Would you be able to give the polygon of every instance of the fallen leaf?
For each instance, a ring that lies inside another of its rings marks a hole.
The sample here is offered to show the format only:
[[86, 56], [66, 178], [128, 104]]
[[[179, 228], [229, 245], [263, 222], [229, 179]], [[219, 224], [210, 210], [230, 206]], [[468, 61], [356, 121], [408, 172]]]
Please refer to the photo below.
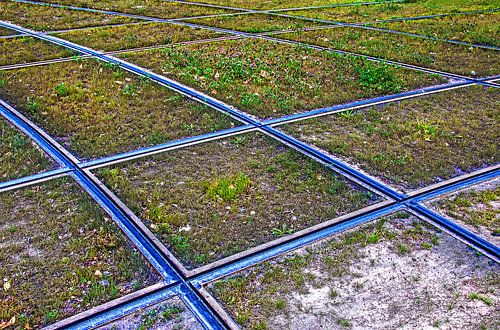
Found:
[[5, 281], [3, 287], [5, 291], [8, 291], [11, 287], [11, 286], [10, 282], [7, 281], [6, 283]]

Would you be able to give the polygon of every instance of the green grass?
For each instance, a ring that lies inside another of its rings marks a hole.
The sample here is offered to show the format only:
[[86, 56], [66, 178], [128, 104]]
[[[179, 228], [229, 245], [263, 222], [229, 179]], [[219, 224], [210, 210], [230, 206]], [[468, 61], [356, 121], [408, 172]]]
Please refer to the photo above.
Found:
[[[13, 39], [0, 39], [0, 66], [25, 63], [43, 60], [56, 59], [56, 58], [69, 57], [74, 54], [73, 52], [52, 44], [29, 37], [21, 37]], [[1, 87], [6, 84], [3, 78], [4, 83], [0, 84]]]
[[0, 181], [5, 181], [41, 172], [55, 167], [54, 162], [49, 158], [24, 135], [9, 125], [6, 121], [0, 120]]
[[[481, 0], [456, 0], [452, 1], [444, 0], [419, 0], [415, 1], [408, 1], [405, 3], [394, 3], [371, 5], [366, 5], [308, 10], [286, 12], [286, 14], [311, 18], [352, 23], [369, 22], [405, 17], [411, 17], [462, 12], [479, 10], [494, 9], [500, 7], [500, 2], [497, 0], [493, 1]], [[414, 24], [419, 21], [410, 21]]]
[[196, 45], [173, 47], [145, 52], [132, 53], [119, 55], [125, 59], [182, 82], [259, 117], [274, 117], [363, 98], [373, 97], [443, 82], [441, 78], [398, 68], [387, 65], [370, 62], [357, 58], [344, 56], [327, 52], [314, 51], [303, 47], [279, 44], [261, 40], [239, 40]]
[[211, 26], [228, 29], [253, 33], [258, 33], [274, 31], [291, 30], [295, 30], [321, 25], [318, 23], [283, 17], [260, 14], [244, 14], [246, 15], [227, 16], [189, 20], [188, 22], [209, 26]]
[[164, 18], [172, 18], [187, 17], [228, 13], [232, 11], [222, 9], [202, 7], [178, 3], [172, 3], [160, 0], [103, 0], [99, 1], [89, 0], [49, 0], [46, 2], [55, 3], [105, 10], [109, 10], [141, 15]]
[[500, 33], [500, 24], [499, 22], [500, 14], [496, 13], [485, 13], [487, 14], [469, 15], [455, 15], [438, 18], [409, 21], [390, 23], [383, 23], [375, 24], [376, 27], [386, 28], [401, 31], [419, 34], [432, 37], [452, 40], [456, 40], [478, 44], [489, 45], [500, 47], [500, 42], [498, 37]]
[[[103, 212], [76, 184], [68, 179], [58, 179], [45, 184], [0, 194], [0, 277], [11, 284], [9, 290], [0, 290], [0, 299], [3, 303], [0, 312], [0, 321], [7, 321], [15, 316], [21, 327], [27, 324], [32, 328], [43, 326], [84, 311], [108, 301], [159, 281], [160, 277], [147, 263], [126, 239], [115, 224]], [[16, 231], [7, 230], [12, 225], [16, 225]]]
[[2, 5], [0, 8], [0, 16], [2, 20], [9, 21], [15, 24], [32, 29], [45, 31], [96, 26], [132, 22], [133, 20], [129, 18], [102, 14], [70, 10], [45, 6], [17, 3], [9, 1], [2, 1]]
[[[260, 0], [228, 0], [230, 1], [222, 0], [205, 0], [202, 2], [212, 4], [230, 6], [241, 8], [245, 8], [263, 10], [269, 9], [288, 8], [292, 8], [310, 6], [314, 6], [334, 4], [351, 3], [360, 2], [363, 0], [285, 0], [268, 0], [264, 1]], [[379, 0], [372, 0], [375, 2]]]
[[479, 77], [495, 75], [500, 64], [500, 60], [495, 51], [413, 37], [384, 32], [364, 30], [360, 28], [342, 27], [314, 31], [300, 32], [280, 35], [281, 38], [304, 42], [339, 50], [347, 51], [380, 58], [424, 67], [441, 71], [445, 71], [461, 75]]
[[284, 130], [289, 133], [339, 156], [348, 162], [359, 165], [365, 171], [384, 179], [406, 191], [421, 187], [496, 163], [500, 160], [497, 150], [499, 139], [497, 132], [498, 90], [490, 88], [471, 87], [371, 108], [345, 114], [336, 114], [285, 126]]
[[188, 268], [200, 266], [338, 216], [371, 204], [377, 199], [362, 188], [342, 179], [326, 168], [262, 135], [253, 133], [245, 135], [244, 143], [235, 143], [235, 138], [195, 146], [139, 161], [127, 163], [100, 170], [96, 174], [138, 215], [160, 240], [170, 248]]
[[93, 158], [131, 150], [185, 137], [216, 131], [234, 125], [230, 118], [191, 101], [148, 80], [141, 79], [114, 66], [102, 64], [93, 60], [77, 61], [3, 72], [0, 77], [5, 83], [0, 86], [0, 97], [6, 100], [57, 139], [64, 146], [82, 158]]
[[[375, 243], [374, 252], [384, 247], [399, 255], [400, 245], [405, 244], [406, 254], [414, 255], [422, 251], [422, 244], [429, 242], [436, 233], [433, 228], [405, 213], [398, 213], [347, 232], [336, 237], [299, 251], [288, 254], [210, 284], [208, 289], [244, 329], [253, 329], [262, 322], [271, 322], [275, 328], [274, 321], [286, 315], [294, 318], [292, 313], [301, 309], [297, 305], [301, 296], [305, 298], [310, 290], [328, 287], [335, 281], [344, 282], [342, 290], [360, 276], [357, 265], [362, 264], [373, 254], [363, 253], [363, 248]], [[337, 289], [328, 289], [328, 295], [334, 306], [339, 306], [340, 310], [352, 305], [342, 306], [344, 299], [350, 302], [354, 299], [360, 299], [350, 294], [346, 298]], [[328, 319], [345, 328], [352, 328], [352, 322], [332, 310], [326, 311], [322, 310], [321, 313], [328, 313]], [[363, 289], [364, 284], [357, 282], [353, 285], [356, 290]], [[282, 322], [280, 326], [287, 327]], [[376, 242], [372, 237], [377, 237]], [[314, 299], [322, 299], [318, 296]]]
[[188, 41], [218, 37], [223, 36], [221, 34], [206, 30], [196, 29], [171, 24], [161, 23], [145, 23], [136, 25], [113, 27], [98, 28], [89, 30], [75, 31], [57, 34], [58, 37], [92, 48], [107, 51], [121, 50], [135, 48], [158, 45], [165, 45]]

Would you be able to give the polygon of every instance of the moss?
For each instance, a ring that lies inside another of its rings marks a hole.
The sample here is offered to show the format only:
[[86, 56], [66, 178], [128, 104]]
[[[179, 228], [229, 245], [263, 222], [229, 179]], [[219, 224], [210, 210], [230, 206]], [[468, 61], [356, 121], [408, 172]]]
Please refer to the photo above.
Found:
[[75, 43], [99, 50], [110, 51], [135, 48], [158, 45], [166, 45], [181, 42], [218, 37], [223, 36], [221, 34], [206, 30], [195, 29], [172, 24], [160, 23], [145, 23], [142, 24], [114, 27], [107, 27], [81, 31], [75, 31], [58, 34], [57, 36]]
[[0, 66], [25, 63], [43, 60], [53, 59], [72, 56], [74, 53], [71, 51], [61, 47], [29, 37], [18, 37], [20, 38], [6, 39], [0, 39]]
[[[356, 265], [363, 262], [368, 256], [361, 251], [369, 244], [374, 244], [378, 246], [388, 246], [395, 252], [398, 246], [404, 243], [412, 254], [422, 249], [421, 245], [430, 241], [436, 231], [405, 213], [393, 215], [380, 219], [376, 222], [346, 232], [338, 236], [295, 253], [288, 254], [215, 282], [208, 287], [211, 293], [238, 322], [244, 329], [251, 329], [256, 324], [263, 321], [273, 320], [286, 312], [288, 307], [295, 312], [297, 295], [307, 294], [309, 288], [318, 288], [327, 287], [336, 279], [346, 279], [346, 283], [352, 282], [351, 278], [356, 278]], [[328, 296], [338, 304], [340, 294], [337, 290], [328, 289]], [[337, 316], [338, 324], [350, 328], [350, 323], [342, 317]], [[419, 225], [418, 234], [410, 237], [405, 234], [408, 230], [412, 230]], [[298, 287], [295, 278], [301, 274], [302, 280]], [[376, 242], [370, 241], [375, 235], [379, 238]], [[311, 274], [318, 275], [311, 278]], [[284, 301], [289, 302], [283, 306]]]
[[41, 172], [55, 167], [55, 163], [46, 156], [42, 151], [32, 144], [28, 138], [20, 132], [10, 126], [7, 122], [0, 120], [0, 181], [5, 181]]
[[195, 103], [163, 87], [128, 73], [116, 67], [102, 64], [93, 60], [76, 61], [4, 72], [1, 76], [5, 83], [0, 89], [0, 96], [5, 99], [35, 122], [45, 129], [63, 145], [83, 158], [93, 158], [131, 150], [172, 140], [218, 130], [232, 125], [229, 118], [204, 106]]
[[499, 22], [500, 14], [496, 13], [486, 13], [475, 15], [456, 15], [430, 19], [426, 19], [389, 23], [384, 23], [374, 24], [374, 26], [395, 30], [419, 34], [431, 37], [468, 42], [478, 44], [500, 46], [500, 42], [498, 37], [500, 33], [500, 24]]
[[295, 30], [320, 25], [319, 23], [311, 22], [290, 18], [269, 15], [261, 14], [243, 14], [245, 15], [225, 16], [209, 18], [204, 18], [187, 21], [189, 22], [209, 26], [253, 33], [258, 33], [274, 31], [291, 30]]
[[[353, 23], [370, 22], [407, 17], [423, 16], [441, 14], [455, 13], [480, 10], [497, 9], [500, 5], [500, 1], [472, 0], [456, 0], [452, 1], [444, 0], [419, 0], [415, 1], [408, 1], [400, 3], [391, 3], [331, 8], [285, 12], [295, 16], [302, 16], [310, 18]], [[418, 21], [410, 21], [414, 23]]]
[[32, 29], [37, 30], [45, 31], [86, 27], [115, 24], [131, 22], [135, 20], [125, 17], [121, 17], [96, 13], [84, 12], [46, 6], [34, 5], [2, 0], [0, 8], [0, 16], [2, 20], [9, 21], [15, 24]]
[[365, 30], [360, 28], [338, 27], [339, 28], [325, 29], [316, 31], [298, 32], [292, 34], [280, 35], [280, 38], [289, 39], [318, 45], [334, 49], [347, 51], [405, 63], [467, 76], [481, 77], [495, 75], [500, 64], [500, 61], [495, 51], [443, 42], [435, 41], [383, 32]]
[[[73, 315], [105, 302], [149, 285], [160, 280], [159, 276], [130, 244], [112, 221], [106, 217], [96, 204], [80, 190], [74, 182], [64, 179], [25, 189], [0, 194], [0, 277], [11, 286], [8, 290], [0, 290], [0, 298], [2, 305], [0, 312], [0, 321], [7, 321], [15, 316], [21, 326], [40, 327]], [[7, 227], [15, 224], [16, 232], [7, 231]]]
[[[327, 52], [315, 51], [301, 47], [281, 44], [260, 40], [238, 40], [199, 45], [179, 46], [145, 52], [132, 53], [120, 55], [125, 59], [166, 75], [205, 92], [259, 117], [274, 117], [344, 102], [387, 94], [441, 82], [441, 78], [412, 71]], [[380, 79], [375, 85], [370, 79]]]
[[179, 3], [174, 3], [162, 0], [103, 0], [99, 1], [89, 0], [48, 0], [47, 3], [54, 3], [105, 10], [109, 10], [133, 14], [164, 18], [176, 18], [209, 15], [230, 13], [231, 11], [223, 9], [210, 8]]
[[245, 144], [237, 143], [234, 138], [196, 146], [141, 161], [126, 163], [101, 170], [97, 173], [112, 190], [152, 229], [153, 233], [177, 255], [188, 268], [205, 264], [275, 239], [275, 229], [284, 229], [283, 236], [368, 205], [378, 200], [365, 190], [340, 178], [324, 167], [262, 135], [252, 133], [245, 136]]
[[496, 186], [482, 190], [480, 186], [474, 189], [461, 192], [449, 198], [438, 199], [434, 204], [437, 207], [450, 217], [473, 227], [481, 233], [485, 228], [491, 236], [497, 236], [500, 232], [498, 203], [500, 200], [500, 187]]
[[365, 171], [384, 178], [406, 190], [410, 190], [459, 175], [500, 161], [497, 149], [499, 141], [497, 126], [498, 91], [493, 88], [471, 87], [385, 105], [347, 114], [337, 114], [286, 126], [285, 131], [341, 157], [351, 163], [358, 164]]

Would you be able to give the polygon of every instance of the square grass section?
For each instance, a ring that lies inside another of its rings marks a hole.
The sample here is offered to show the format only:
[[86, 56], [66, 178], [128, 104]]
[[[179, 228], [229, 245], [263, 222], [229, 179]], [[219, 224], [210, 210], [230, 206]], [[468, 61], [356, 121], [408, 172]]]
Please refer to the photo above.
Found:
[[36, 30], [45, 31], [78, 28], [107, 25], [132, 22], [136, 20], [130, 18], [96, 13], [86, 12], [40, 5], [35, 5], [5, 1], [1, 1], [0, 12], [0, 19], [6, 21], [28, 28]]
[[385, 95], [444, 82], [443, 78], [409, 70], [325, 51], [316, 51], [303, 47], [276, 43], [264, 40], [245, 39], [219, 42], [206, 44], [174, 46], [161, 49], [119, 55], [124, 59], [172, 78], [211, 95], [253, 115], [263, 118], [275, 117], [351, 101]]
[[489, 263], [487, 258], [476, 255], [461, 242], [406, 213], [399, 213], [384, 218], [271, 260], [212, 283], [207, 287], [239, 325], [244, 329], [312, 329], [319, 324], [328, 329], [360, 328], [381, 329], [409, 328], [419, 329], [443, 326], [451, 328], [493, 328], [497, 321], [497, 297], [499, 287], [499, 264]]
[[283, 129], [294, 136], [321, 148], [345, 161], [358, 166], [363, 170], [404, 191], [410, 191], [500, 162], [498, 150], [500, 139], [498, 128], [499, 91], [495, 88], [479, 87], [468, 87], [361, 110], [354, 112], [350, 111], [287, 125]]
[[462, 190], [458, 192], [446, 195], [427, 203], [431, 207], [440, 213], [488, 241], [500, 247], [500, 180], [499, 178], [468, 188]]
[[[319, 6], [337, 4], [341, 4], [361, 2], [367, 2], [363, 0], [264, 0], [231, 0], [227, 1], [221, 0], [204, 0], [199, 2], [218, 5], [228, 6], [240, 8], [263, 10], [271, 9], [290, 8], [298, 8], [310, 6]], [[372, 0], [375, 2], [379, 0]]]
[[281, 35], [280, 38], [288, 39], [351, 52], [404, 63], [466, 76], [483, 77], [497, 75], [500, 69], [500, 58], [496, 51], [413, 37], [384, 32], [366, 30], [361, 28], [340, 27], [315, 31], [299, 32]]
[[115, 224], [79, 187], [74, 181], [64, 178], [40, 185], [0, 194], [0, 275], [3, 287], [0, 291], [0, 300], [2, 304], [0, 311], [0, 321], [7, 322], [15, 316], [16, 324], [24, 327], [27, 323], [32, 328], [48, 325], [155, 283], [161, 280], [159, 275], [130, 243]]
[[115, 27], [105, 27], [88, 30], [78, 31], [74, 31], [58, 34], [56, 36], [81, 45], [95, 49], [107, 51], [111, 51], [143, 47], [161, 45], [165, 45], [182, 42], [219, 37], [223, 36], [223, 34], [207, 30], [198, 29], [165, 23], [145, 23], [141, 24]]
[[0, 73], [0, 78], [6, 82], [0, 88], [0, 96], [44, 129], [65, 147], [80, 157], [86, 159], [111, 155], [186, 137], [207, 133], [236, 125], [229, 117], [190, 100], [153, 82], [128, 73], [118, 67], [107, 65], [94, 60], [82, 60], [8, 71]]
[[457, 15], [428, 19], [387, 23], [381, 23], [373, 24], [373, 26], [423, 35], [436, 38], [462, 41], [477, 44], [487, 45], [500, 47], [500, 13], [485, 13], [476, 15]]
[[112, 322], [96, 329], [104, 330], [125, 329], [164, 329], [195, 330], [200, 330], [204, 329], [195, 316], [179, 297], [175, 296], [167, 300], [145, 308], [141, 308], [131, 314]]
[[74, 6], [114, 11], [139, 15], [162, 18], [174, 18], [191, 17], [208, 15], [225, 14], [233, 12], [229, 10], [191, 5], [161, 0], [103, 0], [99, 1], [91, 0], [49, 0], [45, 2]]
[[492, 1], [484, 0], [455, 0], [451, 1], [447, 0], [425, 0], [423, 1], [409, 1], [406, 3], [383, 3], [371, 5], [364, 5], [318, 9], [285, 12], [286, 14], [311, 18], [340, 22], [352, 23], [371, 22], [409, 17], [413, 17], [442, 14], [454, 14], [471, 11], [496, 9], [500, 7], [500, 1], [496, 0]]
[[329, 169], [278, 142], [259, 133], [251, 133], [232, 138], [190, 147], [140, 161], [134, 161], [102, 169], [96, 173], [131, 209], [180, 260], [186, 267], [191, 269], [220, 259], [272, 240], [364, 207], [381, 199], [368, 191], [336, 175]]
[[74, 52], [65, 48], [31, 37], [17, 37], [15, 38], [8, 38], [4, 39], [0, 38], [0, 66], [28, 63], [44, 60], [48, 60], [69, 57], [75, 54]]
[[254, 33], [258, 33], [274, 31], [293, 30], [304, 29], [302, 28], [318, 26], [321, 24], [320, 23], [310, 22], [298, 19], [262, 14], [243, 14], [241, 15], [216, 17], [196, 19], [189, 20], [188, 22], [203, 25], [240, 31]]
[[26, 136], [12, 126], [6, 121], [0, 118], [0, 182], [8, 181], [14, 179], [43, 172], [47, 170], [56, 168], [57, 166], [53, 161]]

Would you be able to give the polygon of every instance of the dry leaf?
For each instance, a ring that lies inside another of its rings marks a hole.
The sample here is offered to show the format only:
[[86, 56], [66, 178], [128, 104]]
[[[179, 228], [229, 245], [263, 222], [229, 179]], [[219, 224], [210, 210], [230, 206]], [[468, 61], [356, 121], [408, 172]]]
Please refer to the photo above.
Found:
[[8, 291], [11, 287], [11, 286], [10, 282], [7, 281], [6, 283], [5, 281], [3, 287], [5, 291]]

